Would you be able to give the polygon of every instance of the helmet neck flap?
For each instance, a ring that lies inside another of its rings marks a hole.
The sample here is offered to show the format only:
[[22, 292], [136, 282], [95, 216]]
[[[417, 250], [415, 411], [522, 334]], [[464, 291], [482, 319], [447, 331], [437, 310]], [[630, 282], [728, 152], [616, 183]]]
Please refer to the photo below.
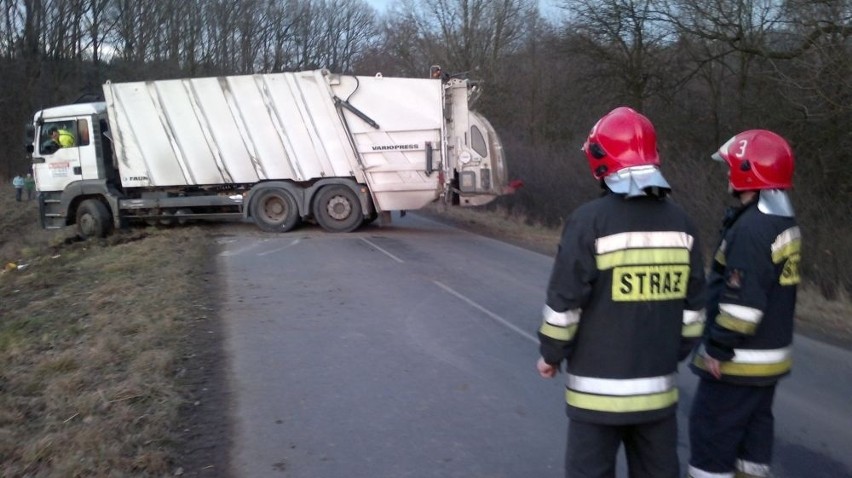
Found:
[[612, 192], [625, 195], [629, 198], [649, 195], [658, 196], [664, 196], [671, 188], [659, 169], [655, 166], [651, 165], [643, 165], [625, 168], [618, 171], [603, 178], [606, 185]]
[[792, 204], [786, 191], [778, 189], [766, 189], [759, 191], [758, 209], [765, 214], [786, 217], [794, 217], [794, 210]]

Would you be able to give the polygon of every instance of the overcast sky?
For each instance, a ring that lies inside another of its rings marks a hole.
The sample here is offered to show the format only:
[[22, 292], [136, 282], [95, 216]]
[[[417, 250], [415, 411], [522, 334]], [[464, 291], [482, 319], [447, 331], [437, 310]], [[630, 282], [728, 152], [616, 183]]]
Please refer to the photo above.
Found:
[[394, 0], [366, 0], [366, 3], [370, 4], [380, 12], [384, 12], [386, 9], [387, 5], [388, 5]]

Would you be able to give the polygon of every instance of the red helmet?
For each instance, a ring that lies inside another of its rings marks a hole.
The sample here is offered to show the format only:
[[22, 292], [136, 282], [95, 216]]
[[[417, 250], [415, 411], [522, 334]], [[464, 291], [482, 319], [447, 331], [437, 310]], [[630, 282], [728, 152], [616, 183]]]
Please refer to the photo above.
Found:
[[794, 169], [794, 156], [791, 148], [784, 138], [770, 131], [757, 129], [745, 131], [736, 135], [722, 145], [713, 158], [727, 163], [729, 167], [729, 181], [733, 190], [737, 191], [771, 189], [788, 189], [792, 187], [792, 180]]
[[582, 149], [586, 154], [593, 176], [598, 180], [628, 167], [650, 165], [659, 167], [660, 163], [654, 126], [645, 116], [628, 107], [618, 107], [600, 119], [592, 129]]

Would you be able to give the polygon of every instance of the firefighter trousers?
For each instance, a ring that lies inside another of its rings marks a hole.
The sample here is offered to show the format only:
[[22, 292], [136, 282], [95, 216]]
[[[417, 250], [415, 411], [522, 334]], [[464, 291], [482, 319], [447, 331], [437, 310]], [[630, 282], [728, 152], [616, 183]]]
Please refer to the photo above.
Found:
[[748, 386], [731, 384], [713, 380], [701, 379], [691, 408], [689, 427], [691, 453], [688, 476], [692, 478], [717, 477], [742, 477], [759, 478], [769, 476], [769, 467], [771, 460], [774, 431], [774, 420], [772, 408], [776, 385], [762, 386]]
[[616, 457], [621, 444], [624, 444], [630, 478], [679, 478], [679, 465], [677, 453], [677, 416], [673, 414], [668, 417], [652, 422], [628, 425], [603, 425], [572, 420], [568, 428], [568, 446], [566, 452], [566, 478], [616, 478]]

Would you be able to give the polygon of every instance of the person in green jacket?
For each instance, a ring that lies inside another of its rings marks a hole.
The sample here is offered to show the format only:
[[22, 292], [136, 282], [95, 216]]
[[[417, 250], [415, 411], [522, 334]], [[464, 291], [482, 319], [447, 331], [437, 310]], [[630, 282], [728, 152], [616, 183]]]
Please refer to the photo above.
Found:
[[51, 139], [56, 142], [59, 146], [61, 148], [73, 147], [75, 144], [75, 139], [72, 133], [67, 130], [63, 128], [51, 128], [50, 133]]
[[35, 181], [32, 174], [28, 173], [24, 180], [24, 187], [27, 193], [27, 199], [28, 201], [32, 199], [34, 195], [35, 191]]

